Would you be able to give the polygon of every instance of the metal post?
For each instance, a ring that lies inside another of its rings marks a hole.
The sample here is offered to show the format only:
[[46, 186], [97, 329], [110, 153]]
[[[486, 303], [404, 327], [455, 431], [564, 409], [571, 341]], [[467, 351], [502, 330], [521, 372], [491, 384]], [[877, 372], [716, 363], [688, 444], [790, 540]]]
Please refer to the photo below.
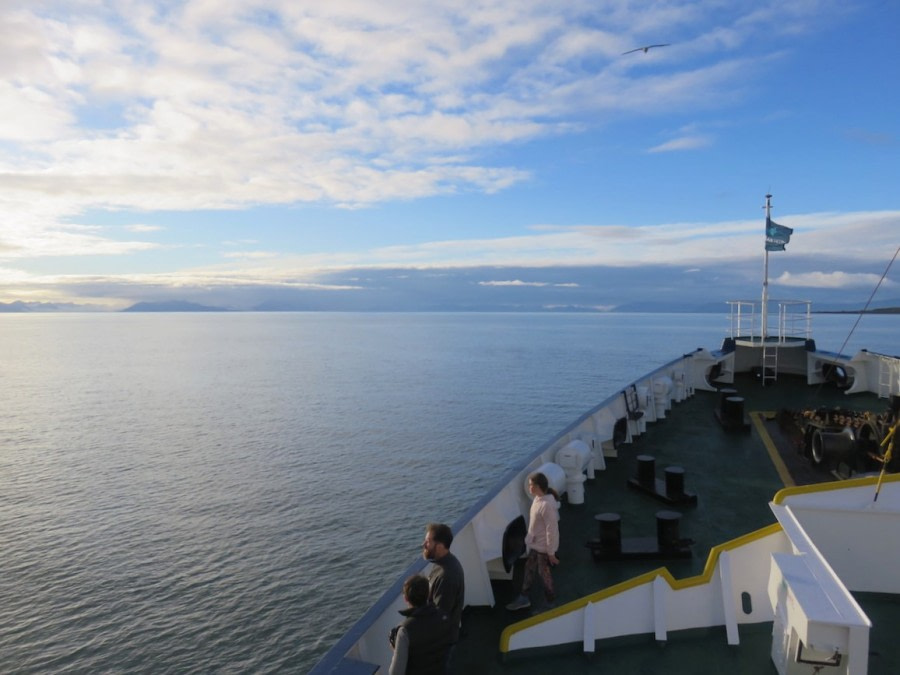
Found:
[[[761, 329], [761, 335], [763, 343], [765, 343], [767, 335], [768, 307], [768, 248], [764, 246], [765, 250], [764, 261], [764, 280], [762, 292], [761, 320], [762, 324]], [[768, 224], [770, 218], [771, 200], [772, 195], [767, 193], [765, 206], [766, 214], [766, 223]]]

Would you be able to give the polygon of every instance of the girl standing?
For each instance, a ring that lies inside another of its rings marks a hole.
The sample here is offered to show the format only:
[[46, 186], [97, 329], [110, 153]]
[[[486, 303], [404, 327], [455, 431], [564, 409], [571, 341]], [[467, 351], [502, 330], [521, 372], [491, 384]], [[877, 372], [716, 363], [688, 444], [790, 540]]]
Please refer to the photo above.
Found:
[[543, 473], [537, 472], [529, 476], [529, 491], [533, 498], [530, 510], [528, 531], [526, 537], [526, 544], [528, 548], [528, 555], [525, 566], [523, 584], [520, 596], [506, 606], [510, 611], [528, 608], [531, 604], [528, 594], [536, 572], [542, 580], [546, 601], [552, 606], [556, 596], [550, 567], [560, 563], [556, 555], [559, 543], [558, 516], [558, 506], [559, 496], [555, 490], [550, 488], [546, 477]]

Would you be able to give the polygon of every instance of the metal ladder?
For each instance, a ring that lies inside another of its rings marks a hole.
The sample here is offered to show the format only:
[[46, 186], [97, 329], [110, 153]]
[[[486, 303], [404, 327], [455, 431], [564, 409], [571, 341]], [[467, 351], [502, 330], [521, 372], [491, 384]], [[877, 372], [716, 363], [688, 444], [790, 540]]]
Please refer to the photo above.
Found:
[[770, 345], [764, 341], [762, 356], [762, 385], [765, 386], [767, 381], [776, 381], [777, 377], [778, 353], [777, 345]]
[[892, 377], [894, 368], [889, 360], [883, 357], [879, 359], [879, 371], [878, 394], [879, 398], [889, 398], [891, 394]]

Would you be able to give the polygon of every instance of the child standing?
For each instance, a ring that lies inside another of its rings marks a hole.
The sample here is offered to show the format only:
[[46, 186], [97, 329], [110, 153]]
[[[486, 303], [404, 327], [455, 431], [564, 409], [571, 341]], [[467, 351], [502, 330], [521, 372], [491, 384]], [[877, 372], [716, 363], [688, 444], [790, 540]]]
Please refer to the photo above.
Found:
[[559, 543], [558, 516], [558, 506], [559, 496], [555, 490], [550, 488], [546, 477], [543, 473], [537, 472], [529, 476], [529, 491], [533, 498], [530, 510], [529, 525], [526, 540], [528, 555], [525, 566], [523, 584], [520, 596], [506, 606], [509, 611], [529, 608], [531, 604], [528, 594], [536, 572], [540, 577], [543, 584], [545, 597], [548, 604], [552, 605], [556, 596], [550, 567], [557, 565], [559, 561], [556, 555]]

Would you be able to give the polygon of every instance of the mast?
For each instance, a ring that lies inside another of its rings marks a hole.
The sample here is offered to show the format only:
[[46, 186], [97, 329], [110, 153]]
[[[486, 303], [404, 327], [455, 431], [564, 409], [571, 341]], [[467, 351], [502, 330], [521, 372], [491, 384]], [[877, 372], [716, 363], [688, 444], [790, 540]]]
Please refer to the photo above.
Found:
[[[768, 247], [764, 246], [765, 250], [764, 257], [764, 280], [762, 289], [761, 314], [761, 335], [763, 344], [767, 338], [768, 304]], [[771, 203], [772, 194], [766, 194], [766, 201], [765, 205], [766, 217], [766, 222], [767, 226], [770, 219]]]

